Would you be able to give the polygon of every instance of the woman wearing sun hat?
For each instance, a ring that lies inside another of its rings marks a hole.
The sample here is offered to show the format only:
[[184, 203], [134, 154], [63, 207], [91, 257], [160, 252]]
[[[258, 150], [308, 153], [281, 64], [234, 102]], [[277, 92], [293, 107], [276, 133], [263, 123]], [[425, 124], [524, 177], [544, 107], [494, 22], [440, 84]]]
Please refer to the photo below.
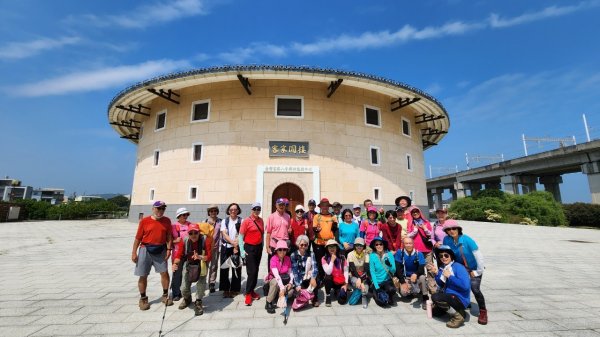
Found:
[[412, 201], [410, 197], [408, 196], [400, 196], [395, 199], [395, 205], [397, 206], [397, 210], [401, 211], [402, 215], [403, 213], [403, 218], [408, 221], [407, 222], [409, 225], [412, 221], [411, 212], [411, 210], [416, 207], [412, 206]]
[[[325, 247], [328, 240], [334, 239], [338, 227], [337, 218], [330, 213], [329, 210], [331, 204], [327, 198], [322, 198], [318, 205], [321, 212], [313, 217], [313, 229], [315, 236], [314, 244], [313, 248], [316, 260], [320, 262], [322, 258], [326, 255], [327, 251]], [[319, 271], [319, 277], [318, 281], [322, 281], [324, 276], [323, 266], [319, 263], [318, 265]]]
[[372, 252], [369, 257], [369, 265], [371, 280], [373, 285], [374, 297], [376, 303], [383, 307], [396, 304], [395, 303], [394, 297], [397, 291], [393, 281], [393, 276], [396, 272], [396, 268], [394, 258], [388, 249], [388, 243], [380, 237], [378, 236], [371, 241], [370, 246]]
[[373, 206], [369, 206], [367, 209], [367, 219], [363, 220], [360, 226], [360, 236], [365, 239], [365, 243], [369, 246], [373, 238], [381, 236], [380, 224], [378, 220], [377, 221], [378, 213], [377, 209]]
[[327, 306], [331, 306], [331, 289], [338, 293], [337, 299], [340, 304], [345, 304], [347, 300], [348, 276], [348, 263], [344, 255], [340, 253], [339, 244], [335, 239], [329, 239], [326, 244], [327, 253], [321, 258], [321, 264], [325, 274], [324, 278], [325, 292], [326, 297], [325, 304]]
[[365, 242], [363, 238], [357, 237], [354, 242], [354, 250], [348, 254], [349, 271], [350, 273], [349, 283], [354, 287], [355, 291], [360, 291], [362, 294], [362, 300], [363, 308], [367, 309], [368, 303], [367, 298], [367, 294], [369, 290], [370, 279], [369, 274], [369, 255], [365, 249]]
[[287, 253], [289, 249], [285, 240], [281, 240], [276, 243], [275, 251], [269, 262], [269, 273], [266, 278], [265, 281], [269, 283], [269, 288], [265, 308], [269, 314], [275, 313], [276, 303], [277, 298], [285, 297], [285, 292], [293, 289], [292, 276], [292, 269], [291, 260]]
[[432, 300], [435, 306], [434, 313], [437, 316], [441, 316], [451, 307], [456, 311], [446, 326], [450, 328], [458, 328], [463, 324], [466, 314], [465, 309], [470, 303], [470, 286], [469, 275], [464, 266], [459, 263], [455, 263], [455, 256], [453, 251], [449, 246], [441, 245], [434, 250], [438, 259], [438, 266], [437, 271], [433, 264], [427, 264], [428, 271], [437, 275], [435, 279], [440, 290], [431, 296]]
[[484, 261], [483, 256], [474, 240], [468, 236], [463, 234], [462, 227], [454, 220], [450, 219], [445, 221], [444, 230], [447, 235], [444, 239], [443, 243], [451, 248], [455, 256], [457, 261], [465, 266], [470, 277], [470, 286], [478, 305], [480, 312], [479, 311], [478, 323], [483, 325], [487, 324], [488, 319], [484, 296], [480, 289], [484, 267]]
[[[172, 229], [173, 243], [173, 253], [171, 257], [173, 265], [175, 260], [175, 256], [178, 254], [178, 250], [180, 246], [178, 243], [183, 241], [188, 235], [188, 227], [193, 224], [187, 220], [191, 213], [185, 208], [178, 208], [176, 214], [177, 222], [171, 225]], [[180, 288], [181, 288], [182, 278], [182, 269], [173, 270], [172, 276], [171, 289], [173, 301], [179, 301], [182, 296]]]

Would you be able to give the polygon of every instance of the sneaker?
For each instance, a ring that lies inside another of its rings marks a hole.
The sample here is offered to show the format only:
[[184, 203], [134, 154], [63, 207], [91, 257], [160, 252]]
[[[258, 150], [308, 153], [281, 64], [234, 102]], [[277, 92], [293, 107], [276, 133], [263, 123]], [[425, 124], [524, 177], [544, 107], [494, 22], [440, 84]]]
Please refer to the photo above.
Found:
[[331, 295], [326, 295], [325, 304], [327, 307], [331, 307]]
[[258, 300], [260, 299], [260, 295], [254, 291], [250, 291], [252, 292], [250, 294], [253, 300]]
[[148, 301], [148, 297], [146, 295], [145, 297], [141, 297], [139, 301], [139, 306], [140, 310], [148, 310], [150, 307], [150, 305]]
[[209, 286], [209, 291], [210, 293], [214, 293], [216, 291], [215, 287], [215, 283], [210, 283]]
[[251, 306], [252, 304], [253, 299], [251, 294], [249, 293], [245, 295], [245, 305], [247, 306]]
[[195, 316], [199, 316], [203, 314], [203, 310], [202, 301], [200, 300], [196, 300], [194, 308], [195, 314]]
[[161, 301], [161, 302], [167, 306], [172, 306], [174, 304], [172, 299], [167, 295], [163, 295]]
[[191, 296], [187, 298], [184, 297], [183, 300], [180, 304], [178, 308], [178, 309], [182, 310], [188, 307], [192, 300]]

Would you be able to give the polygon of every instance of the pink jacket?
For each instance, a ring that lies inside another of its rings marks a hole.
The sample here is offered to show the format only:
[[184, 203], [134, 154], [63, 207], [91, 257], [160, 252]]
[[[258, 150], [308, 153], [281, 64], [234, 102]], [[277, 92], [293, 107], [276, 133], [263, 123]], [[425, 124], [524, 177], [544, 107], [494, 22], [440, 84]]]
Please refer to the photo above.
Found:
[[418, 226], [414, 224], [414, 220], [408, 224], [408, 228], [407, 229], [408, 233], [408, 237], [412, 238], [414, 242], [414, 248], [421, 252], [425, 254], [430, 253], [433, 249], [426, 247], [425, 242], [427, 241], [433, 244], [432, 240], [432, 227], [429, 221], [423, 218], [423, 226]]

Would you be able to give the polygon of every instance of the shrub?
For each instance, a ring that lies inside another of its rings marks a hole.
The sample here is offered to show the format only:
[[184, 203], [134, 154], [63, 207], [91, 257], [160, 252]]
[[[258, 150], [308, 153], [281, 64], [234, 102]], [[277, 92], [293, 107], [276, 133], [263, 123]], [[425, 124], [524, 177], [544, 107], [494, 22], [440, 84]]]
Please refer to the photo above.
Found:
[[600, 205], [583, 203], [578, 202], [573, 204], [564, 204], [563, 206], [568, 222], [570, 226], [580, 226], [593, 227], [600, 228]]
[[564, 226], [568, 224], [563, 210], [561, 204], [555, 201], [551, 193], [543, 191], [538, 191], [522, 195], [515, 195], [511, 196], [507, 199], [508, 203], [508, 213], [519, 218], [518, 224], [522, 222], [528, 217], [530, 222], [537, 221], [537, 225], [548, 226]]

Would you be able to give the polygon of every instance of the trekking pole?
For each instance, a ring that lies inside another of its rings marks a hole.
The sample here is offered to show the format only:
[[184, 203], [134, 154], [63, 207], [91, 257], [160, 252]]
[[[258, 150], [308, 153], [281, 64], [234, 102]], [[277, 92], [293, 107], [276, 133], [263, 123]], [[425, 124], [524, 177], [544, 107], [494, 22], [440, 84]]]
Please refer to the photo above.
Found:
[[165, 307], [163, 314], [161, 325], [158, 336], [161, 337], [162, 335], [162, 330], [166, 314], [167, 307], [167, 303], [169, 298], [171, 298], [171, 292], [170, 290], [167, 299], [167, 301], [164, 303]]
[[286, 308], [284, 310], [284, 325], [287, 325], [288, 318], [290, 313], [289, 296], [289, 291], [291, 290], [286, 290], [285, 295], [286, 304]]

